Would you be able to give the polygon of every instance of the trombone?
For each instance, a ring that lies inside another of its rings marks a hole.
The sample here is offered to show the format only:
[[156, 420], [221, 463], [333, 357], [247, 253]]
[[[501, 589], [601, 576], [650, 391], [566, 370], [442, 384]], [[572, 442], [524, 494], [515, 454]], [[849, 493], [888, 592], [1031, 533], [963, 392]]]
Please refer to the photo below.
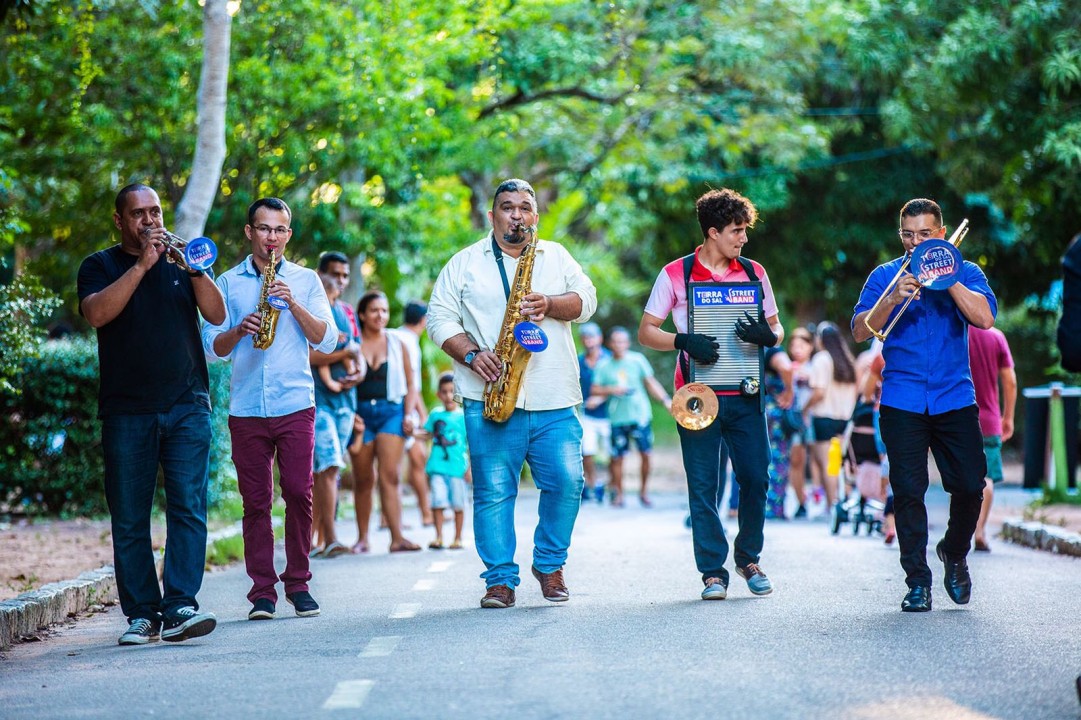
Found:
[[[886, 327], [880, 331], [874, 329], [870, 323], [870, 318], [882, 303], [894, 290], [898, 282], [907, 271], [912, 260], [913, 252], [908, 252], [901, 266], [894, 277], [888, 284], [878, 299], [864, 317], [864, 324], [874, 337], [882, 341], [885, 340], [913, 300], [917, 297], [919, 291], [910, 294]], [[947, 241], [955, 247], [959, 246], [968, 232], [968, 219], [966, 218], [958, 226]]]

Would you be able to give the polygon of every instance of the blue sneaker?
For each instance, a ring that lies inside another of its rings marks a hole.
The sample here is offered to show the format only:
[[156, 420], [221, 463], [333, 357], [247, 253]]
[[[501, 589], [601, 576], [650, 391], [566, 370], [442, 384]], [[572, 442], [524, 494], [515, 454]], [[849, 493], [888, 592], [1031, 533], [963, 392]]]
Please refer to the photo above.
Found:
[[736, 572], [747, 581], [748, 587], [753, 594], [758, 595], [769, 595], [773, 590], [772, 584], [768, 578], [755, 563], [751, 563], [745, 566], [736, 566]]
[[286, 595], [286, 600], [290, 605], [294, 606], [295, 612], [298, 617], [307, 617], [318, 616], [320, 613], [320, 608], [318, 604], [310, 594], [306, 591], [299, 591]]
[[248, 615], [248, 620], [270, 620], [275, 618], [275, 602], [265, 598], [261, 598], [254, 601], [253, 606]]
[[703, 600], [724, 600], [727, 596], [727, 589], [724, 581], [719, 578], [712, 577], [705, 580], [705, 587], [700, 595]]

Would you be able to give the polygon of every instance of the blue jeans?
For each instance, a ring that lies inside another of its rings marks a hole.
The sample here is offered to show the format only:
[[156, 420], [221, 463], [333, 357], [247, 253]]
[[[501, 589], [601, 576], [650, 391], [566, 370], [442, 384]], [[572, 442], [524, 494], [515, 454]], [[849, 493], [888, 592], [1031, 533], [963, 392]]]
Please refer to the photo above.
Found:
[[584, 482], [581, 445], [582, 428], [573, 408], [542, 411], [516, 410], [505, 423], [483, 419], [483, 402], [465, 399], [464, 409], [474, 488], [474, 533], [477, 550], [487, 570], [481, 574], [487, 586], [504, 585], [513, 588], [520, 584], [519, 567], [514, 561], [516, 545], [514, 514], [522, 466], [528, 461], [536, 487], [540, 490], [539, 519], [534, 536], [533, 565], [541, 572], [550, 574], [565, 564]]
[[739, 487], [738, 517], [739, 531], [735, 539], [734, 561], [739, 566], [758, 562], [763, 545], [764, 510], [769, 476], [770, 449], [765, 419], [757, 397], [719, 396], [718, 418], [706, 428], [696, 431], [678, 427], [688, 488], [694, 552], [697, 566], [703, 578], [719, 577], [727, 584], [729, 576], [724, 564], [728, 556], [729, 546], [718, 510], [725, 488], [724, 467], [721, 463], [722, 449], [726, 445], [731, 456], [734, 475]]
[[[111, 517], [116, 578], [122, 610], [128, 619], [143, 618], [154, 620], [183, 606], [199, 607], [196, 598], [202, 582], [206, 553], [207, 484], [211, 434], [210, 409], [198, 404], [177, 404], [165, 413], [106, 416], [102, 421], [102, 442], [105, 465], [105, 491]], [[163, 579], [164, 592], [159, 588], [150, 531], [150, 522], [159, 464], [163, 470], [166, 501], [167, 538]]]

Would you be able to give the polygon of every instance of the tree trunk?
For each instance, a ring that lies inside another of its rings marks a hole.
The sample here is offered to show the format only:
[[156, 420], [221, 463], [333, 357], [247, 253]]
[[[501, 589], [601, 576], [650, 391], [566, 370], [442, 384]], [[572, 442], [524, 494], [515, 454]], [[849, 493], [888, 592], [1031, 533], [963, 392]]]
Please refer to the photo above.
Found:
[[206, 0], [203, 25], [204, 33], [203, 46], [204, 54], [198, 95], [197, 138], [191, 173], [186, 185], [184, 194], [177, 208], [174, 231], [182, 238], [190, 239], [202, 235], [206, 221], [219, 187], [222, 168], [226, 154], [225, 121], [230, 48], [231, 18], [226, 8], [226, 0]]

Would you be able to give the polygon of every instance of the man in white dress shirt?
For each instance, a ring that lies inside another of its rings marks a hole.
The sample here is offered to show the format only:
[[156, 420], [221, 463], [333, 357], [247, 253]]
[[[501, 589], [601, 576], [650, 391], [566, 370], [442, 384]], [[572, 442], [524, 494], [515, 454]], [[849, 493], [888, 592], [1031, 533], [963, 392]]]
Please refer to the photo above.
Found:
[[539, 218], [534, 189], [524, 180], [512, 179], [498, 185], [489, 216], [493, 232], [455, 254], [439, 274], [429, 303], [428, 326], [429, 337], [454, 360], [455, 391], [463, 400], [474, 485], [474, 534], [478, 552], [487, 569], [481, 575], [488, 589], [480, 604], [486, 608], [505, 608], [515, 605], [515, 587], [520, 583], [519, 568], [515, 561], [514, 509], [522, 466], [528, 460], [534, 482], [540, 491], [539, 522], [534, 537], [532, 570], [546, 599], [556, 603], [570, 598], [562, 574], [583, 488], [582, 430], [574, 409], [582, 400], [576, 352], [570, 323], [588, 321], [596, 309], [596, 289], [566, 248], [552, 241], [538, 240], [529, 293], [522, 299], [521, 310], [548, 335], [548, 347], [532, 356], [525, 371], [513, 413], [505, 423], [483, 418], [485, 382], [496, 380], [503, 369], [500, 359], [491, 349], [496, 347], [519, 258], [533, 235], [523, 228], [535, 227]]

